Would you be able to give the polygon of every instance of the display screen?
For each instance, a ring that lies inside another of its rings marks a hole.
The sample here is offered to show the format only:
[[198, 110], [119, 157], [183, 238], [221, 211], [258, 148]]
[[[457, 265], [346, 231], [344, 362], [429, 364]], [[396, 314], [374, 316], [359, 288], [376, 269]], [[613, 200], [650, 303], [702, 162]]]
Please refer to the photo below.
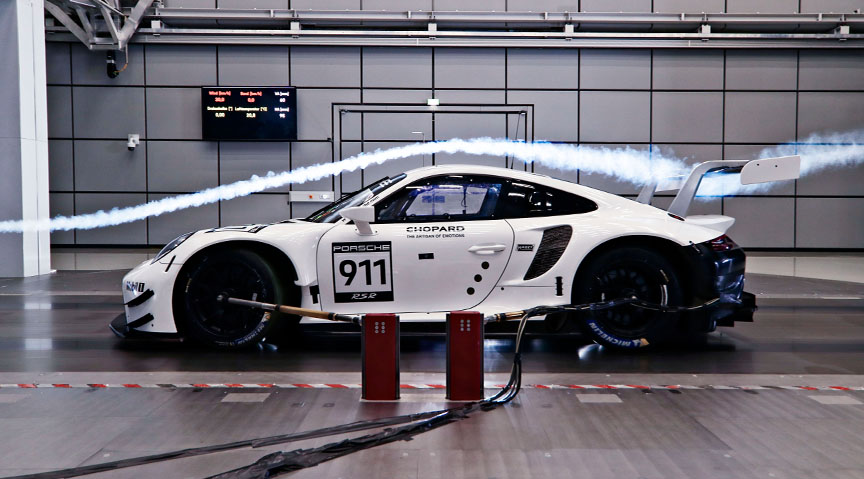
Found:
[[206, 140], [297, 140], [296, 88], [289, 87], [203, 87], [201, 91], [202, 97], [202, 138]]

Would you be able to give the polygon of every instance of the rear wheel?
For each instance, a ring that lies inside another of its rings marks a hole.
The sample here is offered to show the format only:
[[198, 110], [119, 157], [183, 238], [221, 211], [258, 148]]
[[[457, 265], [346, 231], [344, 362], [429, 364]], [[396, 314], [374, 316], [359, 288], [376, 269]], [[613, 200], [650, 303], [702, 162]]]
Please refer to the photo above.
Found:
[[[652, 250], [636, 247], [624, 247], [603, 253], [590, 262], [577, 278], [572, 295], [573, 304], [608, 301], [625, 298], [636, 298], [651, 303], [666, 306], [676, 306], [684, 304], [684, 296], [679, 275], [672, 264], [660, 254]], [[585, 313], [578, 317], [582, 327], [597, 343], [617, 348], [627, 349], [644, 347], [667, 341], [674, 335], [678, 315], [628, 306], [613, 308]]]
[[186, 266], [178, 279], [175, 291], [175, 312], [180, 314], [185, 331], [192, 339], [207, 345], [224, 348], [240, 348], [253, 345], [276, 332], [276, 328], [286, 321], [291, 321], [291, 317], [275, 313], [267, 314], [261, 310], [228, 304], [217, 299], [220, 295], [269, 303], [284, 304], [289, 300], [289, 289], [282, 285], [275, 270], [264, 257], [252, 251], [223, 249], [203, 253]]

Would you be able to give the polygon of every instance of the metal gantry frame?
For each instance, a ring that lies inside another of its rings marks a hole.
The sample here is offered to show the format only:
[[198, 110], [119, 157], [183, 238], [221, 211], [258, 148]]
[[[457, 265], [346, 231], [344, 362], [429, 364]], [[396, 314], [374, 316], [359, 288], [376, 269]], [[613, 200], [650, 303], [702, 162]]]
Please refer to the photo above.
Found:
[[[124, 50], [132, 37], [138, 29], [141, 19], [152, 5], [154, 0], [140, 0], [131, 8], [123, 8], [119, 0], [45, 0], [45, 9], [72, 35], [90, 49]], [[46, 26], [46, 31], [53, 31], [52, 26]], [[102, 35], [107, 32], [109, 37]]]
[[93, 50], [123, 50], [128, 43], [371, 46], [510, 47], [585, 48], [600, 47], [635, 48], [861, 48], [864, 44], [864, 15], [858, 11], [847, 13], [738, 14], [734, 13], [638, 13], [407, 11], [183, 8], [165, 8], [159, 0], [59, 0], [45, 0], [46, 11], [61, 24], [46, 26], [49, 41], [80, 41]]

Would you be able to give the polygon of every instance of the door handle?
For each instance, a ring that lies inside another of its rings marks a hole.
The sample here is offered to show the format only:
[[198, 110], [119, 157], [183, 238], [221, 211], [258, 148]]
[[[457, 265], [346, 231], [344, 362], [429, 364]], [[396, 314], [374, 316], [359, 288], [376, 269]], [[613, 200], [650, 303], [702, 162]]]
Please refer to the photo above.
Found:
[[506, 250], [507, 246], [503, 244], [488, 244], [486, 245], [475, 245], [469, 248], [468, 251], [475, 254], [482, 255], [489, 255], [497, 253]]

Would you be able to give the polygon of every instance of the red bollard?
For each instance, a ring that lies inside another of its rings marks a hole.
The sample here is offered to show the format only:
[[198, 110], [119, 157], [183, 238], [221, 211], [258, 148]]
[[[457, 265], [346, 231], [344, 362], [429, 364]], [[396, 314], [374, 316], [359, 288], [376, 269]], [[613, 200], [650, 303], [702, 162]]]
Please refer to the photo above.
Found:
[[483, 316], [480, 312], [470, 311], [455, 311], [448, 314], [447, 319], [447, 353], [446, 398], [452, 400], [462, 400], [469, 401], [480, 400], [484, 398], [484, 359], [483, 350], [484, 328]]
[[400, 337], [399, 318], [394, 314], [365, 314], [362, 323], [362, 398], [368, 400], [399, 400], [399, 365]]

